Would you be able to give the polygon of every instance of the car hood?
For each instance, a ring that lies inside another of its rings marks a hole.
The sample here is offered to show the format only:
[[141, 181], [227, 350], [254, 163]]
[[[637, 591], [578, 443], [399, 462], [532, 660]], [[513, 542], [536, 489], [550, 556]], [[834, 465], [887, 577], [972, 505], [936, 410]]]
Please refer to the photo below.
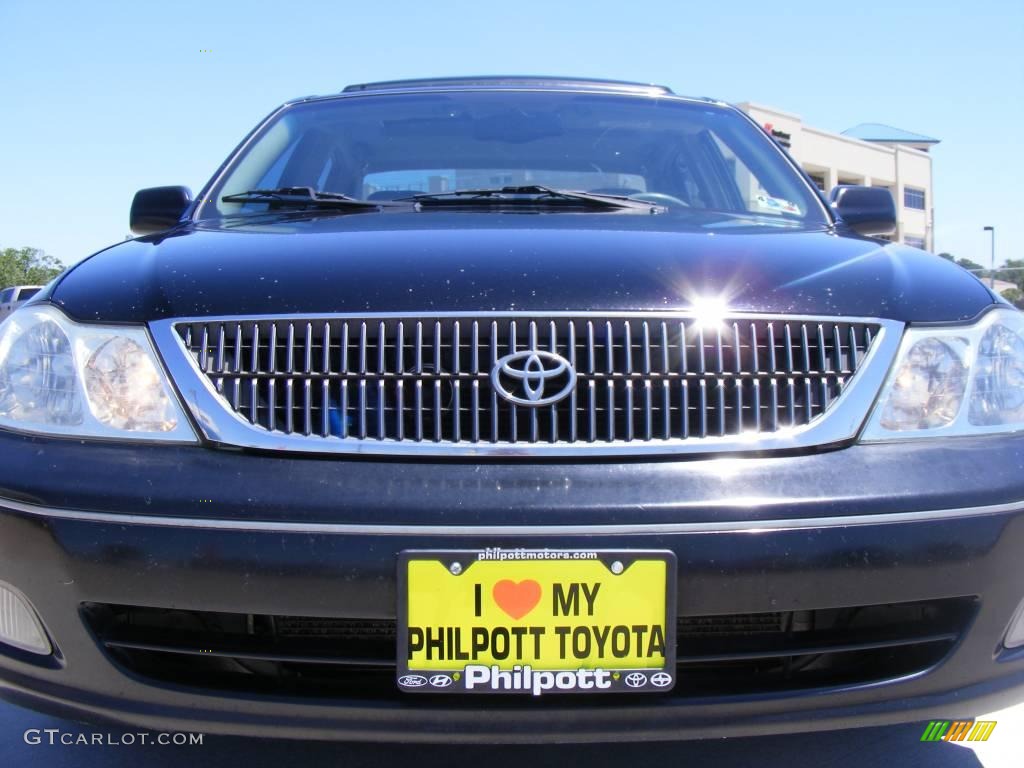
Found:
[[120, 243], [79, 263], [49, 290], [48, 297], [78, 321], [142, 322], [169, 317], [348, 312], [428, 313], [438, 311], [685, 310], [705, 300], [722, 300], [734, 311], [890, 318], [906, 322], [958, 321], [974, 317], [995, 299], [978, 280], [950, 262], [916, 249], [827, 231], [744, 225], [710, 230], [664, 215], [482, 213], [478, 212], [401, 212], [397, 213], [268, 217], [183, 226], [169, 233]]

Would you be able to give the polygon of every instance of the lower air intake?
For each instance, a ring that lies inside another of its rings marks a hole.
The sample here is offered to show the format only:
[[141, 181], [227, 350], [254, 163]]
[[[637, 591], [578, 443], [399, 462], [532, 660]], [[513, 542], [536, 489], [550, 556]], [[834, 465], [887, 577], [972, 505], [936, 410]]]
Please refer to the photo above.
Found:
[[[396, 628], [393, 620], [321, 617], [296, 617], [178, 610], [90, 603], [83, 606], [85, 620], [117, 664], [144, 678], [209, 691], [243, 691], [273, 695], [392, 700], [401, 696], [395, 684]], [[829, 688], [888, 680], [923, 671], [941, 662], [954, 646], [976, 611], [976, 598], [966, 597], [903, 603], [786, 612], [680, 617], [677, 628], [677, 686], [668, 696], [690, 697]]]

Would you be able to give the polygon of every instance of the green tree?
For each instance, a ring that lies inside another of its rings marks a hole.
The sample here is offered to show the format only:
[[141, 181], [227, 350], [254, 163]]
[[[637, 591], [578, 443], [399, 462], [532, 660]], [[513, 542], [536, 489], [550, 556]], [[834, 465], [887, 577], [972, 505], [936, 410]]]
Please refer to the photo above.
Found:
[[18, 249], [14, 248], [5, 248], [0, 251], [0, 288], [18, 285], [44, 285], [58, 275], [64, 268], [60, 261], [39, 249], [28, 247]]
[[1024, 309], [1024, 291], [1014, 288], [1005, 290], [1001, 295], [1019, 309]]
[[1024, 260], [1017, 260], [1011, 259], [1006, 261], [1002, 268], [996, 270], [995, 275], [997, 279], [1013, 283], [1024, 293]]
[[955, 263], [965, 269], [973, 273], [979, 277], [987, 277], [988, 273], [985, 267], [969, 259], [963, 258], [957, 259], [954, 255], [947, 252], [937, 254], [942, 258]]
[[969, 259], [962, 258], [956, 260], [956, 263], [963, 268], [980, 276], [988, 275], [985, 267]]

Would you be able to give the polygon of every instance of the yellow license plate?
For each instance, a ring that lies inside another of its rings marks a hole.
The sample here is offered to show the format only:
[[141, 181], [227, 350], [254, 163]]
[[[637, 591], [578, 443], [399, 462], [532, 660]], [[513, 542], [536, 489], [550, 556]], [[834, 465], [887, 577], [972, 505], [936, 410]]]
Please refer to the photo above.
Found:
[[665, 692], [675, 683], [675, 556], [669, 551], [568, 551], [489, 548], [482, 550], [436, 551], [405, 551], [399, 555], [397, 684], [402, 691], [515, 694]]

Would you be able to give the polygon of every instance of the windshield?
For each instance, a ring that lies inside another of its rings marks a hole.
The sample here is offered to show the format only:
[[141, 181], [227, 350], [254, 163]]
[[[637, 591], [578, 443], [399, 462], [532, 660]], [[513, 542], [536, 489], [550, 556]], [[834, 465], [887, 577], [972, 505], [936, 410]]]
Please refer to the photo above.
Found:
[[653, 202], [678, 215], [712, 213], [814, 224], [828, 221], [818, 198], [770, 140], [739, 113], [721, 106], [675, 99], [560, 92], [469, 91], [422, 94], [389, 94], [300, 103], [278, 113], [231, 164], [199, 210], [199, 219], [267, 210], [266, 201], [226, 202], [221, 198], [255, 189], [303, 187], [370, 200], [391, 200], [418, 194], [531, 185], [633, 197]]

